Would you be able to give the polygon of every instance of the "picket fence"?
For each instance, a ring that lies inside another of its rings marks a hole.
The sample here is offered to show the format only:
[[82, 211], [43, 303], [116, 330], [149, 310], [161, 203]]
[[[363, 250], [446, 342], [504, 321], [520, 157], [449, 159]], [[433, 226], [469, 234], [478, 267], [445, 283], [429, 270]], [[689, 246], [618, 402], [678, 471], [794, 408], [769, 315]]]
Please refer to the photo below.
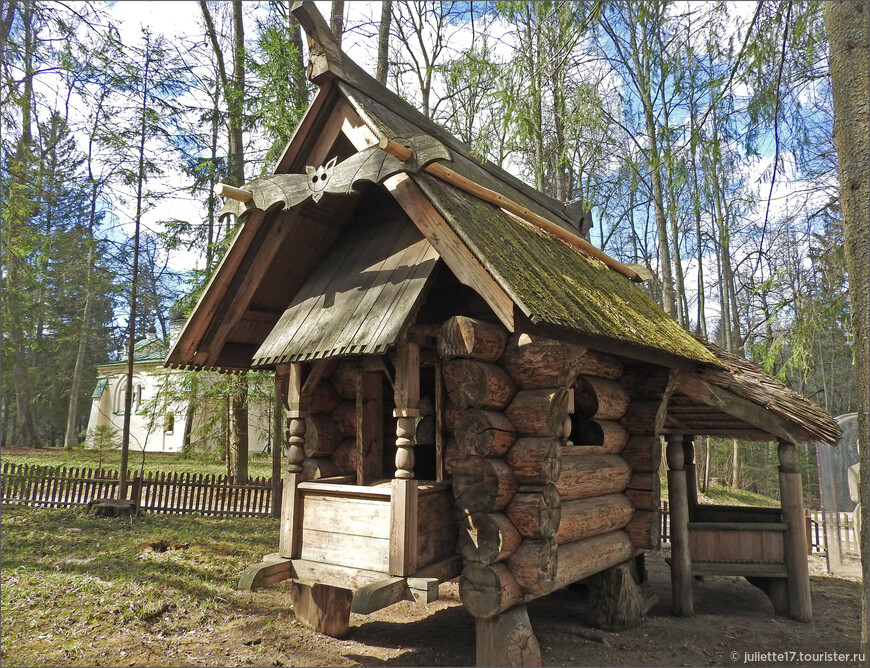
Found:
[[[212, 516], [240, 516], [266, 517], [272, 514], [272, 483], [269, 477], [252, 477], [244, 484], [234, 484], [227, 475], [156, 472], [148, 472], [143, 476], [128, 472], [129, 498], [136, 502], [138, 510], [161, 514], [177, 514], [196, 513]], [[1, 502], [55, 508], [81, 507], [96, 499], [113, 498], [117, 495], [119, 470], [16, 464], [5, 462], [0, 472]]]

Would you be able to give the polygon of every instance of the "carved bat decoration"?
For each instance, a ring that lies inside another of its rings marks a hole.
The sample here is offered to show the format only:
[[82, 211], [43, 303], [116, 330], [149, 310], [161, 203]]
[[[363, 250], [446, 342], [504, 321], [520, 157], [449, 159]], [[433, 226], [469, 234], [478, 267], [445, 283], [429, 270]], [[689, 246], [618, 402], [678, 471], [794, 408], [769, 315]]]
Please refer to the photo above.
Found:
[[417, 173], [427, 165], [437, 160], [452, 161], [452, 154], [442, 143], [428, 135], [416, 135], [409, 138], [396, 138], [397, 142], [407, 145], [412, 151], [412, 157], [404, 162], [375, 145], [358, 152], [337, 165], [337, 157], [318, 167], [306, 166], [306, 174], [277, 174], [250, 181], [240, 188], [252, 193], [253, 197], [246, 203], [227, 199], [218, 217], [232, 214], [240, 217], [254, 210], [266, 210], [282, 203], [284, 211], [298, 206], [310, 198], [317, 204], [324, 194], [345, 195], [358, 194], [357, 185], [364, 182], [381, 183], [387, 178], [401, 172]]

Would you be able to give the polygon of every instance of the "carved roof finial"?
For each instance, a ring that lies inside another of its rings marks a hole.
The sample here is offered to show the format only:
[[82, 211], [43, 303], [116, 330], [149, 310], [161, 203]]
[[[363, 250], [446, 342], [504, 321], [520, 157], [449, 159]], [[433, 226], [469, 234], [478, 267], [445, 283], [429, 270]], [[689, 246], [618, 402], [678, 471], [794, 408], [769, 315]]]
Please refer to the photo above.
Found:
[[308, 79], [315, 83], [321, 83], [322, 79], [336, 76], [342, 79], [346, 79], [346, 57], [332, 31], [324, 18], [311, 0], [294, 2], [291, 11], [299, 22], [306, 34], [309, 51]]

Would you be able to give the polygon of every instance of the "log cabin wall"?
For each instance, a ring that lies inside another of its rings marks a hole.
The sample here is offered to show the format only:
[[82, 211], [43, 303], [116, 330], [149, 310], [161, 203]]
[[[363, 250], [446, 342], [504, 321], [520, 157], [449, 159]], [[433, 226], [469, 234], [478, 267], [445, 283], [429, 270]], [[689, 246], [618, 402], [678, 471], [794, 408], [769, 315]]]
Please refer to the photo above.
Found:
[[626, 528], [633, 545], [638, 549], [660, 549], [660, 521], [659, 512], [661, 501], [660, 479], [658, 473], [662, 459], [661, 437], [655, 434], [657, 414], [668, 382], [668, 368], [638, 363], [626, 364], [619, 382], [627, 391], [631, 400], [627, 410], [620, 421], [629, 436], [622, 457], [630, 464], [632, 475], [625, 493], [636, 509], [634, 516]]
[[[625, 532], [636, 511], [626, 491], [635, 473], [622, 454], [630, 439], [629, 431], [621, 422], [635, 400], [622, 382], [623, 365], [617, 358], [561, 341], [520, 332], [509, 335], [501, 326], [457, 316], [445, 322], [438, 340], [448, 401], [443, 414], [447, 437], [445, 469], [452, 474], [456, 507], [462, 518], [458, 544], [465, 563], [460, 584], [460, 599], [473, 616], [487, 618], [633, 558], [638, 547]], [[655, 411], [647, 429], [654, 430]], [[635, 442], [635, 450], [651, 440]]]

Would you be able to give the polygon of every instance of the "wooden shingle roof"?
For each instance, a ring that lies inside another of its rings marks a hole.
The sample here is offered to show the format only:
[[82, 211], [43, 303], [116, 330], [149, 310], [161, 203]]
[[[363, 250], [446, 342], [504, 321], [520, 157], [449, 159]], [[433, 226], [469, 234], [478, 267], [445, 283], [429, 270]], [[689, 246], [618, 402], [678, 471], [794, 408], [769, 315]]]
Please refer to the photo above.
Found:
[[338, 241], [320, 264], [316, 267], [254, 356], [253, 365], [262, 366], [351, 354], [382, 354], [395, 345], [420, 299], [424, 287], [438, 260], [438, 254], [408, 218], [401, 215], [374, 228], [360, 227], [352, 229]]

